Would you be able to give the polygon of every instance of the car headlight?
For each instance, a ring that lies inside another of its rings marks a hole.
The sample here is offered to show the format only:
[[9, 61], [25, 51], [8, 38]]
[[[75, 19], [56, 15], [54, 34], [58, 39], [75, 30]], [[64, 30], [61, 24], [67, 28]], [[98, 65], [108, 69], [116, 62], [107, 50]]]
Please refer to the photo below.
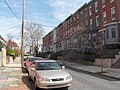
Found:
[[71, 75], [68, 75], [66, 78], [66, 80], [68, 80], [72, 79]]
[[40, 80], [43, 81], [50, 82], [50, 79], [49, 78], [45, 78], [41, 77]]

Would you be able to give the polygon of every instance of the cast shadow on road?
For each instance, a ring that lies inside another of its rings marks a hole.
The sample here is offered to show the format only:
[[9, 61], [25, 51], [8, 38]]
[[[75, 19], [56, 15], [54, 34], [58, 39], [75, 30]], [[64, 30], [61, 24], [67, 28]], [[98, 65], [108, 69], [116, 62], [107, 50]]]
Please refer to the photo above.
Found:
[[23, 84], [24, 84], [29, 88], [27, 89], [32, 90], [31, 87], [30, 80], [29, 82], [29, 77], [27, 76], [22, 76], [22, 80]]
[[[35, 90], [34, 86], [34, 82], [28, 77], [30, 76], [22, 76], [22, 82], [27, 86], [29, 90]], [[59, 89], [49, 89], [52, 90], [69, 90], [66, 88], [61, 88]], [[36, 89], [39, 90], [45, 90], [43, 89]]]
[[[35, 90], [34, 86], [34, 82], [30, 80], [31, 86], [31, 90]], [[51, 90], [69, 90], [66, 88], [61, 88], [59, 89], [48, 89]], [[45, 89], [39, 89], [41, 88], [37, 89], [38, 90], [47, 90]]]

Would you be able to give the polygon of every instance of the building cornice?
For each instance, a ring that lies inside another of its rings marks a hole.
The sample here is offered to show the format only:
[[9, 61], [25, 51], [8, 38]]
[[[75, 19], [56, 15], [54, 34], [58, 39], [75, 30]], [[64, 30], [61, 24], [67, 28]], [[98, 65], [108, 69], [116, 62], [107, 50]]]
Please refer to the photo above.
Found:
[[104, 27], [117, 24], [120, 23], [120, 21], [118, 22], [113, 22], [105, 24]]

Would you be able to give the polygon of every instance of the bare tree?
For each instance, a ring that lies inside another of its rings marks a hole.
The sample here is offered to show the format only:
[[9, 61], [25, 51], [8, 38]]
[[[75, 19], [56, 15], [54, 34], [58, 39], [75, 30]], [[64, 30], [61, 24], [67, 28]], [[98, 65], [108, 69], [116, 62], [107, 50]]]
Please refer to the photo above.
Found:
[[38, 48], [38, 46], [41, 42], [42, 37], [44, 33], [44, 30], [41, 26], [41, 25], [33, 23], [26, 23], [25, 28], [25, 34], [24, 32], [25, 36], [25, 39], [24, 37], [25, 43], [24, 41], [25, 45], [24, 45], [26, 49], [27, 47], [31, 48], [31, 52], [33, 53], [34, 52], [34, 48], [37, 46]]

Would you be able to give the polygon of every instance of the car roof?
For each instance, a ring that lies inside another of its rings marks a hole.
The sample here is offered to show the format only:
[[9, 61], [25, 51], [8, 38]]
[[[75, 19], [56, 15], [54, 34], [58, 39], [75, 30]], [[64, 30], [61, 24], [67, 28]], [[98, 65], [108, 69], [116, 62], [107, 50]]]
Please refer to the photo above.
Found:
[[39, 61], [39, 60], [34, 61], [37, 62], [57, 62], [54, 60], [43, 60]]
[[28, 59], [36, 59], [34, 58], [40, 59], [44, 59], [41, 57], [31, 57]]

